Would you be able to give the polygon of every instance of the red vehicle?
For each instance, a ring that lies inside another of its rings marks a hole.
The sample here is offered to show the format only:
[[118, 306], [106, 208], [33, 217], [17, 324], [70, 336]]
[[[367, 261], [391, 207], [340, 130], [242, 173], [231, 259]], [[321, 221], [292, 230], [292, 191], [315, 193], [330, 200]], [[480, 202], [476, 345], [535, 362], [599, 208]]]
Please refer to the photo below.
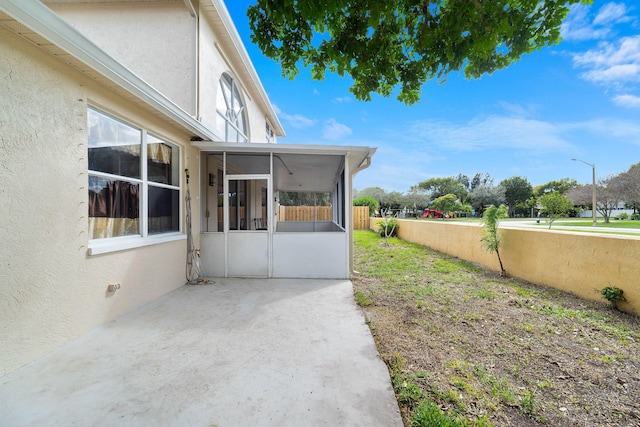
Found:
[[444, 218], [449, 218], [449, 215], [445, 215], [441, 212], [433, 209], [425, 208], [423, 213], [422, 218]]

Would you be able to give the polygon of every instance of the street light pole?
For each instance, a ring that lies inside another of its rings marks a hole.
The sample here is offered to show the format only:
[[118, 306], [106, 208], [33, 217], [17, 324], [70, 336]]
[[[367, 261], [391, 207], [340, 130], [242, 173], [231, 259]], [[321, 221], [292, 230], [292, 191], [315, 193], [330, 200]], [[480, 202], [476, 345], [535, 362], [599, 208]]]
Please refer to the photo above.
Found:
[[578, 161], [588, 165], [592, 167], [592, 215], [593, 227], [597, 227], [596, 212], [596, 205], [597, 201], [596, 196], [596, 183], [595, 164], [589, 163], [580, 159], [572, 158], [571, 161]]

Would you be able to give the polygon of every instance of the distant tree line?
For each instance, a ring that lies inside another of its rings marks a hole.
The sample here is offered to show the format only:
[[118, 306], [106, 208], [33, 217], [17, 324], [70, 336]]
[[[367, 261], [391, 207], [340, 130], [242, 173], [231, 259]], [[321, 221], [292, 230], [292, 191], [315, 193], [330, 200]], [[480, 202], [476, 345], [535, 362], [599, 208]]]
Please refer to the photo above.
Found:
[[[477, 173], [471, 177], [462, 173], [456, 176], [431, 178], [413, 185], [406, 194], [394, 191], [390, 193], [379, 187], [370, 187], [359, 191], [354, 189], [354, 204], [369, 205], [372, 213], [377, 210], [404, 210], [415, 215], [420, 214], [426, 208], [455, 212], [471, 212], [479, 218], [488, 206], [507, 205], [509, 217], [527, 217], [540, 212], [553, 219], [559, 215], [576, 216], [581, 209], [591, 209], [592, 199], [592, 184], [580, 185], [575, 179], [565, 178], [550, 181], [542, 185], [532, 186], [525, 177], [515, 176], [503, 180], [496, 185], [489, 173]], [[640, 208], [640, 162], [631, 166], [627, 171], [599, 180], [596, 187], [597, 202], [596, 211], [608, 222], [613, 210], [622, 202], [637, 215]]]

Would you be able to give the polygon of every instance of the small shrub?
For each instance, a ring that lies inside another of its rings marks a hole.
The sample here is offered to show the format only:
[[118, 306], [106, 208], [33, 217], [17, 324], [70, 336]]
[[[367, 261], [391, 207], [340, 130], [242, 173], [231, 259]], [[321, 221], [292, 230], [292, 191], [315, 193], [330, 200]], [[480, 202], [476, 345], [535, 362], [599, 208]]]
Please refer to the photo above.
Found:
[[630, 217], [629, 216], [626, 212], [624, 212], [617, 215], [616, 216], [617, 219], [620, 220], [626, 220]]
[[631, 215], [630, 219], [633, 220], [640, 220], [640, 213], [635, 213]]
[[615, 308], [618, 302], [625, 302], [626, 298], [623, 295], [623, 290], [617, 287], [608, 286], [600, 290], [596, 290], [601, 294], [601, 296], [605, 299], [612, 303]]
[[376, 222], [376, 224], [379, 228], [379, 233], [381, 237], [393, 237], [397, 236], [398, 224], [396, 218], [394, 217], [387, 216]]

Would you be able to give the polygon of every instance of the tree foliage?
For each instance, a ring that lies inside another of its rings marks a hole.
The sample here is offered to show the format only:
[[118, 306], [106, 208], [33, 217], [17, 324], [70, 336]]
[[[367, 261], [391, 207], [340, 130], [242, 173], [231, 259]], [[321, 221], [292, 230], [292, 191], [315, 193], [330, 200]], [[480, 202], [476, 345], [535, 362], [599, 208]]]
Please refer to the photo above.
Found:
[[426, 193], [432, 200], [449, 194], [453, 194], [461, 200], [465, 200], [468, 193], [466, 186], [452, 177], [436, 177], [421, 182], [417, 184], [417, 187]]
[[499, 206], [505, 202], [505, 191], [504, 187], [500, 186], [479, 185], [472, 190], [469, 196], [469, 198], [471, 205], [478, 213], [482, 214], [486, 206], [493, 205]]
[[455, 178], [456, 180], [464, 185], [469, 193], [481, 186], [489, 187], [493, 185], [493, 179], [489, 173], [476, 173], [472, 178], [464, 174], [458, 174]]
[[377, 200], [371, 196], [363, 196], [353, 200], [353, 206], [367, 206], [369, 209], [369, 216], [374, 216], [379, 207], [379, 204]]
[[399, 86], [398, 100], [410, 105], [418, 101], [421, 87], [427, 80], [435, 79], [444, 80], [449, 73], [462, 70], [467, 78], [476, 78], [506, 67], [526, 54], [559, 42], [561, 24], [573, 3], [590, 3], [590, 0], [502, 0], [481, 1], [461, 0], [336, 0], [329, 1], [274, 0], [259, 0], [247, 10], [252, 32], [252, 39], [266, 56], [279, 62], [284, 76], [294, 78], [299, 72], [299, 65], [310, 67], [312, 78], [322, 80], [328, 70], [342, 76], [349, 75], [353, 81], [351, 91], [358, 100], [370, 100], [373, 92], [387, 97]]
[[552, 192], [550, 193], [544, 194], [538, 198], [538, 202], [542, 207], [542, 212], [547, 214], [549, 219], [549, 229], [551, 229], [552, 223], [558, 218], [566, 215], [573, 206], [573, 202], [565, 196], [556, 192]]
[[621, 199], [625, 201], [627, 206], [634, 209], [634, 213], [640, 209], [640, 163], [638, 163], [633, 165], [626, 171], [612, 178], [610, 184], [616, 191]]
[[[614, 183], [617, 176], [613, 176], [604, 179], [600, 179], [596, 186], [596, 212], [600, 214], [604, 219], [605, 223], [609, 223], [612, 212], [623, 199], [618, 187]], [[582, 185], [575, 188], [571, 189], [566, 192], [567, 197], [572, 200], [574, 204], [591, 207], [592, 201], [593, 188], [590, 183], [589, 185]]]
[[281, 191], [279, 194], [279, 201], [282, 206], [331, 206], [331, 193], [299, 192], [287, 192]]
[[387, 192], [383, 189], [379, 187], [368, 187], [362, 190], [354, 190], [354, 198], [370, 197], [377, 201], [379, 210], [386, 209], [390, 209], [397, 210], [406, 208], [411, 209], [418, 209], [420, 210], [428, 205], [429, 199], [427, 195], [417, 192], [410, 192], [409, 194], [405, 194], [398, 192]]
[[541, 185], [535, 186], [534, 189], [534, 196], [541, 196], [546, 194], [553, 193], [563, 194], [569, 189], [577, 187], [580, 184], [574, 179], [567, 178], [563, 178], [559, 180], [553, 180]]
[[[449, 212], [457, 211], [462, 209], [462, 204], [457, 201], [457, 196], [453, 194], [447, 194], [433, 200], [431, 207], [444, 213]], [[442, 218], [444, 219], [444, 214]]]
[[485, 211], [483, 217], [483, 236], [481, 241], [485, 249], [491, 252], [495, 252], [497, 254], [501, 270], [501, 275], [507, 275], [500, 257], [499, 249], [501, 241], [498, 229], [499, 219], [507, 217], [507, 206], [503, 205], [497, 207], [494, 205], [490, 205]]
[[527, 179], [519, 176], [514, 176], [501, 181], [500, 184], [505, 190], [505, 200], [509, 209], [509, 216], [514, 216], [516, 205], [519, 203], [525, 203], [533, 194], [533, 188]]

